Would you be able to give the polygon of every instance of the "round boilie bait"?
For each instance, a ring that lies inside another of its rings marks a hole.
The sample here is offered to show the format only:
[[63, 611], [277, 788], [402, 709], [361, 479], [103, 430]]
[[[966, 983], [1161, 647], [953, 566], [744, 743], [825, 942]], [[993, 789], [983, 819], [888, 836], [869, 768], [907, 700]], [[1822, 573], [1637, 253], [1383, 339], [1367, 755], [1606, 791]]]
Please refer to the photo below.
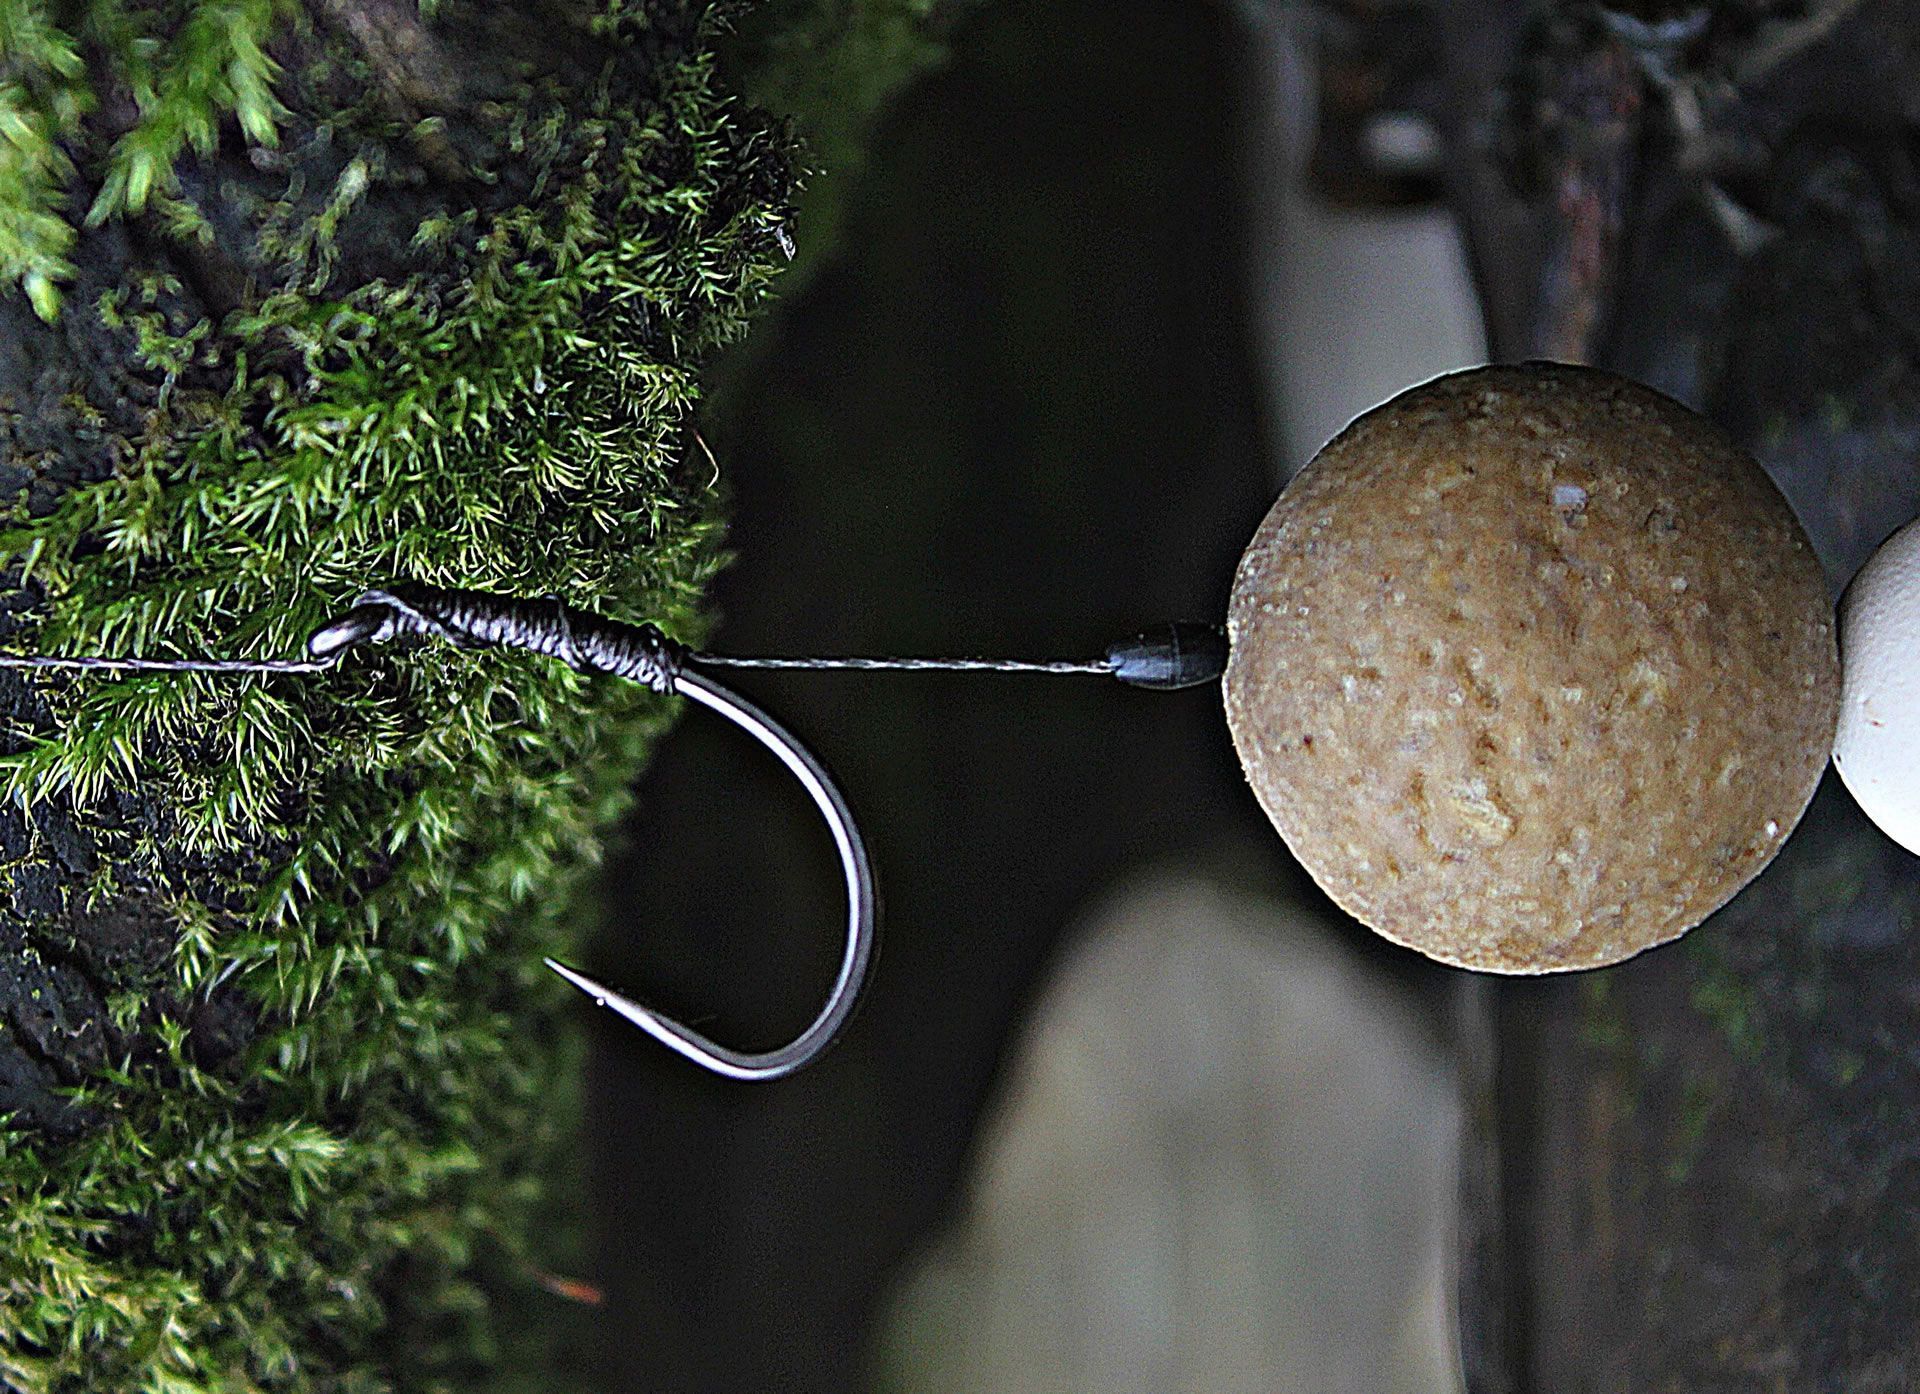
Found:
[[1506, 974], [1604, 966], [1680, 935], [1726, 901], [1774, 856], [1807, 806], [1831, 750], [1840, 690], [1834, 627], [1822, 570], [1787, 504], [1756, 463], [1702, 417], [1650, 389], [1590, 368], [1534, 364], [1468, 370], [1413, 389], [1360, 418], [1323, 449], [1281, 496], [1243, 556], [1232, 592], [1224, 702], [1234, 741], [1257, 799], [1297, 857], [1338, 905], [1388, 938], [1449, 964]]

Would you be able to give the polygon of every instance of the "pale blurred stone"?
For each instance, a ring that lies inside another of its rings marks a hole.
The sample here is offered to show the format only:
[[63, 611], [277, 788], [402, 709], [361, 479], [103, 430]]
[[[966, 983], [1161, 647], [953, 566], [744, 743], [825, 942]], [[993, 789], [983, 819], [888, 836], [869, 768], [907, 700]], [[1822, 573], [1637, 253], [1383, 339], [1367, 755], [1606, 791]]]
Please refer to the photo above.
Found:
[[1459, 1388], [1448, 1310], [1447, 1257], [1458, 1127], [1452, 1075], [1399, 1001], [1364, 972], [1305, 911], [1193, 879], [1167, 879], [1120, 896], [1099, 914], [1059, 970], [1012, 1065], [1004, 1108], [987, 1131], [962, 1221], [903, 1281], [883, 1350], [888, 1386], [921, 1394], [1226, 1394], [1281, 1391], [1427, 1394]]

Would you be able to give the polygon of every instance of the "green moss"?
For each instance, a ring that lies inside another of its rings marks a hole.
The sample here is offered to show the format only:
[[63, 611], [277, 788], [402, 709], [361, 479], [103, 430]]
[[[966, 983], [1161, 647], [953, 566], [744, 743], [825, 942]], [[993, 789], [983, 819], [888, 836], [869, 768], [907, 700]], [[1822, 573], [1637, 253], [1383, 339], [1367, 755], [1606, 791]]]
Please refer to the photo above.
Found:
[[976, 0], [770, 0], [745, 18], [727, 46], [728, 61], [754, 102], [792, 120], [804, 144], [810, 172], [798, 209], [800, 275], [805, 277], [813, 260], [836, 242], [845, 196], [863, 167], [873, 124], [902, 87], [945, 59], [949, 29]]
[[[366, 655], [320, 676], [52, 680], [36, 732], [3, 761], [9, 799], [74, 820], [108, 850], [90, 893], [165, 911], [172, 951], [108, 975], [118, 1036], [71, 1102], [85, 1124], [63, 1140], [17, 1126], [0, 1145], [0, 1378], [24, 1390], [354, 1390], [470, 1387], [496, 1348], [483, 1272], [525, 1273], [543, 1166], [572, 1121], [576, 1049], [554, 1023], [565, 992], [539, 965], [572, 931], [566, 909], [668, 708], [646, 692], [526, 657], [428, 648]], [[218, 323], [183, 312], [179, 284], [162, 271], [123, 281], [86, 306], [156, 388], [141, 431], [106, 435], [113, 469], [68, 491], [45, 517], [18, 507], [0, 543], [45, 600], [23, 649], [284, 656], [361, 587], [398, 577], [568, 599], [697, 638], [702, 587], [719, 560], [705, 461], [683, 469], [701, 362], [739, 332], [777, 264], [787, 185], [784, 140], [720, 90], [704, 29], [664, 1], [604, 17], [595, 36], [668, 54], [641, 99], [608, 68], [583, 94], [534, 83], [509, 119], [502, 146], [534, 174], [524, 200], [491, 212], [427, 213], [416, 229], [421, 275], [336, 287], [343, 218], [388, 174], [375, 154], [347, 160], [325, 198], [258, 209], [261, 254], [280, 276]], [[277, 129], [264, 34], [280, 7], [251, 1], [192, 6], [174, 50], [151, 65], [152, 108], [102, 156], [100, 218], [165, 201], [173, 235], [191, 241], [208, 220], [172, 169], [232, 115], [256, 143]], [[42, 302], [67, 268], [58, 155], [35, 143], [88, 104], [38, 6], [3, 0], [5, 57], [69, 96], [0, 85], [0, 121], [25, 180], [0, 205], [0, 270]], [[209, 1052], [209, 1011], [240, 1004], [243, 1047]], [[94, 0], [91, 24], [135, 24], [117, 4]], [[43, 116], [8, 128], [7, 101]], [[130, 39], [116, 52], [144, 63], [151, 46]]]
[[1701, 934], [1688, 940], [1688, 1000], [1693, 1010], [1713, 1027], [1737, 1059], [1750, 1062], [1759, 1059], [1768, 1047], [1765, 1031], [1766, 1014], [1756, 997], [1751, 981], [1728, 964], [1724, 947], [1716, 937]]
[[1724, 1098], [1716, 1082], [1710, 1077], [1689, 1073], [1676, 1118], [1667, 1141], [1664, 1173], [1669, 1185], [1684, 1185], [1703, 1153], [1710, 1128], [1723, 1112]]
[[203, 155], [213, 150], [223, 120], [231, 115], [251, 141], [272, 146], [281, 112], [271, 93], [276, 67], [265, 51], [268, 38], [293, 13], [287, 0], [198, 0], [191, 4], [128, 6], [117, 0], [93, 0], [56, 24], [44, 0], [8, 0], [0, 6], [0, 139], [0, 202], [0, 288], [21, 283], [42, 319], [53, 320], [60, 306], [59, 284], [73, 275], [67, 189], [76, 170], [69, 150], [99, 102], [85, 54], [99, 55], [136, 104], [138, 118], [112, 141], [87, 218], [92, 225], [142, 210], [171, 184], [175, 164], [189, 148]]

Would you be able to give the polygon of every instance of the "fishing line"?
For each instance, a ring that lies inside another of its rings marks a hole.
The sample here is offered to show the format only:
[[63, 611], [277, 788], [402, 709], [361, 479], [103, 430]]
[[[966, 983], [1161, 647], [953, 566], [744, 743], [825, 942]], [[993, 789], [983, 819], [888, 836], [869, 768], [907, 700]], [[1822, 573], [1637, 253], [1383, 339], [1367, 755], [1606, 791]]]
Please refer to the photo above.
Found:
[[546, 965], [579, 990], [678, 1053], [716, 1073], [740, 1080], [773, 1080], [803, 1067], [831, 1045], [850, 1018], [869, 976], [878, 940], [878, 895], [870, 854], [848, 803], [822, 762], [795, 736], [762, 709], [699, 670], [720, 667], [824, 671], [926, 671], [1106, 675], [1133, 686], [1164, 690], [1194, 686], [1220, 677], [1226, 663], [1226, 638], [1219, 629], [1199, 624], [1167, 624], [1112, 645], [1103, 659], [1042, 661], [969, 658], [879, 657], [782, 657], [712, 654], [688, 649], [651, 624], [629, 624], [576, 609], [558, 598], [530, 599], [410, 583], [364, 593], [345, 611], [312, 632], [304, 659], [173, 658], [115, 655], [0, 655], [0, 667], [108, 672], [180, 672], [270, 675], [319, 672], [336, 666], [352, 648], [404, 636], [438, 639], [466, 649], [510, 647], [545, 654], [585, 673], [612, 675], [694, 701], [736, 724], [769, 749], [809, 794], [833, 837], [847, 889], [847, 935], [836, 979], [819, 1014], [795, 1039], [771, 1051], [745, 1052], [726, 1047], [551, 958]]

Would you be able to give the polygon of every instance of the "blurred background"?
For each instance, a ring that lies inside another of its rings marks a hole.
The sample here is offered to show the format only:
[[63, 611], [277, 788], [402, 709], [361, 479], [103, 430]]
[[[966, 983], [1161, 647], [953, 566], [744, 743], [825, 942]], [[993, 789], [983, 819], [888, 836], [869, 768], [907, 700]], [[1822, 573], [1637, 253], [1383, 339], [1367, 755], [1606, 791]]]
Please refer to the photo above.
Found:
[[[1911, 1303], [1920, 1161], [1900, 1122], [1914, 1087], [1916, 873], [1829, 788], [1777, 870], [1684, 944], [1573, 982], [1486, 984], [1396, 951], [1331, 908], [1292, 862], [1244, 787], [1213, 689], [1155, 695], [1072, 678], [765, 674], [739, 683], [804, 736], [838, 775], [870, 837], [884, 894], [884, 950], [868, 1001], [842, 1045], [813, 1070], [766, 1088], [716, 1081], [597, 1014], [585, 1155], [596, 1206], [585, 1277], [602, 1290], [577, 1378], [602, 1390], [1378, 1391], [1917, 1388]], [[984, 0], [899, 6], [902, 88], [838, 92], [828, 46], [810, 109], [859, 111], [820, 141], [836, 159], [802, 211], [799, 258], [776, 310], [724, 368], [705, 431], [734, 502], [717, 649], [1081, 657], [1155, 619], [1219, 619], [1237, 555], [1287, 477], [1353, 415], [1424, 377], [1496, 356], [1601, 361], [1712, 411], [1760, 454], [1806, 518], [1838, 586], [1877, 540], [1920, 507], [1911, 323], [1916, 192], [1912, 20], [1896, 5], [1640, 7]], [[837, 868], [802, 798], [745, 738], [694, 716], [663, 745], [603, 886], [607, 925], [589, 966], [730, 1043], [772, 1045], [811, 1018], [839, 955]], [[1715, 163], [1730, 132], [1759, 149], [1728, 172]], [[741, 36], [748, 71], [780, 25]]]

